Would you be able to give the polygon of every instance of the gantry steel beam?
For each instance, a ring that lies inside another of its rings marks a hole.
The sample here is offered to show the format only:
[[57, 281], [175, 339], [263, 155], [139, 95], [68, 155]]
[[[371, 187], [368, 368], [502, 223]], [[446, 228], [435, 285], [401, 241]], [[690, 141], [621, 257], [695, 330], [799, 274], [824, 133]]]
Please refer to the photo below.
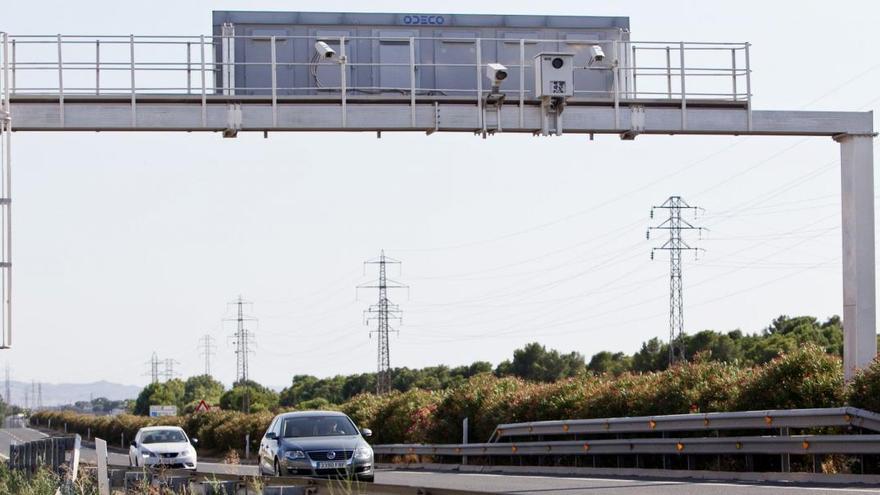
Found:
[[[642, 134], [806, 136], [832, 136], [841, 146], [844, 360], [846, 376], [850, 378], [856, 369], [869, 365], [877, 354], [876, 337], [873, 159], [873, 112], [759, 111], [742, 102], [709, 101], [689, 102], [687, 106], [674, 100], [594, 101], [572, 99], [565, 105], [559, 132], [579, 134], [617, 134], [628, 140]], [[297, 97], [275, 98], [220, 95], [124, 96], [70, 96], [64, 97], [12, 96], [13, 131], [216, 131], [231, 137], [239, 132], [340, 131], [371, 131], [466, 132], [487, 133], [486, 105], [448, 97], [350, 97], [342, 103], [338, 97]], [[541, 134], [543, 111], [538, 99], [503, 106], [491, 117], [494, 132]]]

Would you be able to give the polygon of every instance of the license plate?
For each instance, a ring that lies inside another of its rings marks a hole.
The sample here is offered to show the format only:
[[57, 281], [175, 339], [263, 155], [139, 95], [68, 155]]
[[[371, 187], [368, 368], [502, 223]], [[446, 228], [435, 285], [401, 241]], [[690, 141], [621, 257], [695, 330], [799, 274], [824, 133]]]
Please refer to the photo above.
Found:
[[346, 464], [344, 461], [330, 461], [326, 462], [318, 462], [318, 469], [335, 469], [344, 468]]

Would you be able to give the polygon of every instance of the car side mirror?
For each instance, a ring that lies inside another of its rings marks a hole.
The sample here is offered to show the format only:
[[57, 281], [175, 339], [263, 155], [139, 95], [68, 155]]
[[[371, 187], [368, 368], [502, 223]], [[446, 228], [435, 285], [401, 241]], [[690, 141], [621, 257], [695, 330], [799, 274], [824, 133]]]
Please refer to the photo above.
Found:
[[361, 435], [364, 437], [371, 437], [373, 433], [371, 432], [373, 431], [367, 428], [362, 428], [361, 431]]
[[192, 438], [191, 437], [190, 442], [192, 445], [197, 445], [199, 441], [197, 438]]
[[137, 448], [137, 443], [136, 441], [132, 441], [130, 445], [135, 448]]
[[265, 437], [270, 440], [277, 440], [278, 438], [277, 433], [275, 432], [270, 432], [266, 433]]

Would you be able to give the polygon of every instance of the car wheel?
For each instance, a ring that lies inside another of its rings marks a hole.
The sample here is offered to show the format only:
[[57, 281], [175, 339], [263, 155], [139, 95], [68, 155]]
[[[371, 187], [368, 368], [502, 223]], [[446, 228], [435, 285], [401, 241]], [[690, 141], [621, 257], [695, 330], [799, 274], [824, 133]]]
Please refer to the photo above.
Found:
[[278, 461], [277, 458], [274, 462], [274, 476], [278, 477], [282, 477], [281, 469]]

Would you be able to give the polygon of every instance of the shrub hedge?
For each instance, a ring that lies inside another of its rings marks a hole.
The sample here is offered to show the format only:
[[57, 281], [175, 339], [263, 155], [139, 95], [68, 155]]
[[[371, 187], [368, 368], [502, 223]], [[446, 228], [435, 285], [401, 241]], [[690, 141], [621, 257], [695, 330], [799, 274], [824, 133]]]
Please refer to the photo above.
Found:
[[[589, 373], [554, 383], [534, 383], [511, 377], [499, 378], [487, 373], [475, 376], [460, 385], [441, 391], [412, 390], [384, 395], [361, 394], [338, 406], [327, 406], [345, 412], [360, 426], [374, 429], [373, 443], [454, 443], [461, 440], [461, 419], [469, 417], [471, 441], [485, 441], [498, 423], [574, 418], [593, 418], [783, 408], [835, 407], [848, 404], [880, 412], [880, 359], [858, 374], [849, 386], [843, 382], [841, 359], [815, 346], [808, 345], [757, 367], [749, 368], [700, 358], [659, 372], [593, 375]], [[122, 433], [130, 440], [139, 428], [158, 424], [181, 426], [200, 441], [200, 448], [215, 452], [242, 449], [245, 434], [251, 434], [252, 449], [256, 448], [273, 415], [270, 411], [252, 414], [222, 411], [167, 418], [150, 418], [137, 416], [97, 417], [57, 411], [40, 411], [31, 419], [44, 426], [51, 418], [52, 426], [83, 434], [90, 428], [92, 434], [116, 443]], [[311, 406], [325, 406], [324, 402], [316, 401]]]

